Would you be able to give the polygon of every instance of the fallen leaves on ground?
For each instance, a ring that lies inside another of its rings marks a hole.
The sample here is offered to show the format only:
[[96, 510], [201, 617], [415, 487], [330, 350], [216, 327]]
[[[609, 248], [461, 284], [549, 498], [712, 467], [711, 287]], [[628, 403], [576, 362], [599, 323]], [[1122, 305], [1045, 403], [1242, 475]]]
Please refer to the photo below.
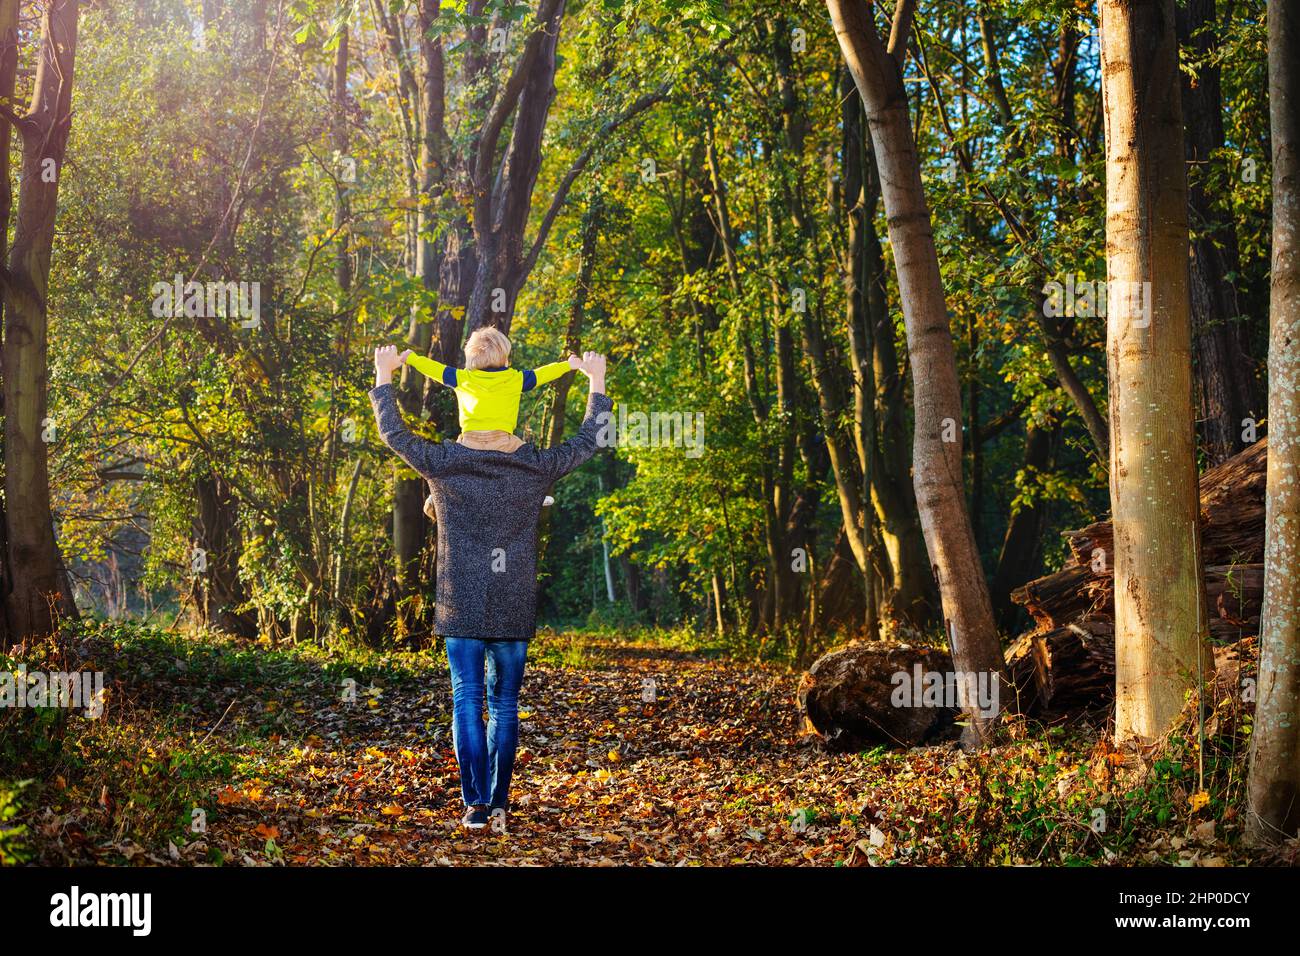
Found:
[[[262, 650], [240, 658], [239, 669], [200, 648], [175, 661], [150, 659], [139, 646], [94, 649], [119, 684], [119, 704], [101, 720], [118, 722], [116, 730], [179, 721], [210, 757], [229, 761], [229, 779], [201, 790], [192, 807], [181, 807], [181, 827], [142, 847], [132, 836], [132, 804], [82, 809], [65, 781], [57, 804], [29, 813], [42, 863], [91, 863], [293, 865], [881, 865], [891, 863], [1060, 862], [1018, 858], [980, 839], [981, 808], [1011, 752], [1028, 753], [1033, 743], [1010, 743], [1008, 751], [966, 755], [947, 745], [894, 754], [828, 754], [800, 732], [792, 701], [798, 673], [634, 640], [583, 638], [583, 666], [556, 663], [543, 652], [531, 656], [520, 701], [519, 749], [509, 819], [477, 834], [462, 830], [459, 781], [450, 732], [451, 697], [446, 665], [427, 653], [381, 675], [331, 660], [290, 664]], [[1049, 787], [1053, 794], [1075, 788], [1088, 745]], [[1197, 827], [1193, 838], [1214, 849], [1215, 828]]]

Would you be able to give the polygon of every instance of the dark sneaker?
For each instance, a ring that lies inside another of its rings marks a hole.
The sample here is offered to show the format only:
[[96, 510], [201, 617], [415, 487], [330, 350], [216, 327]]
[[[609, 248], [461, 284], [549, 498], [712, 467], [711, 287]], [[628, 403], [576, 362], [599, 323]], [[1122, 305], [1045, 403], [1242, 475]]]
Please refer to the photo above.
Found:
[[462, 826], [467, 829], [475, 830], [485, 828], [488, 824], [489, 820], [487, 807], [483, 805], [476, 805], [467, 808], [462, 821]]

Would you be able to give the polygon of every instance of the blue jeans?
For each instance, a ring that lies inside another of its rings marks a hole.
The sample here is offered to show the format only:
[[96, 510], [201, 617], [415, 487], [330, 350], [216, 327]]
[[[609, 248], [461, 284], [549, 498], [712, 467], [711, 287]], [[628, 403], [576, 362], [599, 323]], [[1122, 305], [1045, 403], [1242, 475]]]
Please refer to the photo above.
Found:
[[[509, 807], [508, 795], [518, 742], [518, 696], [523, 676], [528, 642], [446, 637], [446, 649], [450, 667], [453, 696], [453, 744], [460, 772], [463, 800], [466, 806], [486, 805], [493, 809]], [[483, 717], [486, 666], [486, 696], [489, 717], [485, 733]]]

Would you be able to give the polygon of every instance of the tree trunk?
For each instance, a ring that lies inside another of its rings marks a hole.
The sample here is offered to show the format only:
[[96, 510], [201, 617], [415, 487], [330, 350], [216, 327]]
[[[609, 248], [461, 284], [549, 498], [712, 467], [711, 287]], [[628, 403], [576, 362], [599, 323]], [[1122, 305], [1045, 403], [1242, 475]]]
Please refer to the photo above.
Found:
[[[795, 339], [791, 325], [824, 327], [823, 299], [813, 282], [805, 285], [802, 315], [792, 312], [791, 291], [771, 274], [777, 347], [777, 400], [785, 426], [778, 456], [777, 509], [782, 534], [776, 581], [775, 626], [778, 631], [808, 620], [801, 610], [804, 579], [815, 581], [813, 574], [792, 570], [794, 548], [803, 548], [812, 568], [814, 527], [820, 496], [815, 487], [831, 462], [815, 440], [816, 431], [830, 432], [835, 426], [806, 412], [808, 389], [796, 372]], [[767, 210], [768, 251], [786, 262], [794, 260], [798, 281], [803, 259], [811, 255], [817, 263], [825, 261], [815, 220], [808, 207], [806, 183], [806, 132], [811, 122], [796, 82], [790, 27], [782, 17], [766, 21], [777, 80], [779, 124], [774, 124], [773, 140], [781, 146], [771, 153], [777, 160], [775, 170], [780, 180], [780, 205], [774, 201]], [[807, 468], [796, 480], [796, 452]], [[833, 374], [838, 377], [843, 367], [837, 360]]]
[[826, 349], [819, 323], [811, 316], [805, 322], [805, 348], [810, 354], [832, 472], [835, 480], [847, 544], [859, 570], [866, 611], [863, 623], [870, 639], [878, 638], [879, 625], [875, 600], [877, 568], [873, 547], [874, 535], [869, 491], [872, 457], [876, 445], [875, 386], [871, 350], [871, 324], [868, 303], [868, 273], [865, 234], [873, 228], [872, 209], [867, 207], [864, 170], [867, 150], [861, 103], [849, 73], [843, 70], [840, 83], [842, 125], [840, 207], [837, 211], [845, 220], [846, 234], [843, 271], [845, 291], [845, 320], [851, 345], [853, 406], [853, 431], [850, 437], [840, 426], [846, 401], [827, 366]]
[[1190, 271], [1190, 298], [1203, 443], [1210, 465], [1218, 464], [1243, 449], [1243, 420], [1252, 414], [1251, 365], [1244, 351], [1238, 319], [1241, 310], [1231, 274], [1239, 270], [1237, 239], [1230, 209], [1217, 202], [1204, 185], [1209, 165], [1215, 161], [1214, 152], [1224, 146], [1223, 109], [1217, 53], [1214, 0], [1186, 0], [1177, 13], [1180, 44], [1189, 52], [1196, 67], [1195, 77], [1181, 71], [1185, 137], [1185, 154], [1189, 169], [1189, 208], [1192, 232]]
[[[896, 349], [894, 322], [886, 304], [883, 254], [873, 228], [864, 234], [867, 280], [873, 374], [876, 386], [877, 443], [866, 451], [872, 455], [870, 488], [884, 550], [889, 562], [893, 586], [885, 601], [890, 616], [912, 627], [924, 630], [934, 619], [938, 602], [918, 513], [914, 489], [910, 477], [910, 448], [905, 420], [906, 378], [902, 373]], [[878, 179], [871, 204], [874, 210]], [[874, 169], [874, 158], [867, 171]]]
[[[411, 310], [406, 339], [407, 347], [449, 364], [456, 364], [463, 324], [454, 307], [463, 305], [461, 260], [463, 220], [453, 220], [441, 241], [435, 237], [446, 192], [450, 150], [445, 124], [446, 82], [442, 34], [436, 30], [441, 6], [432, 0], [420, 0], [417, 12], [420, 60], [418, 109], [410, 127], [417, 139], [419, 203], [415, 222], [416, 242], [410, 271], [430, 297], [437, 291], [440, 311], [431, 318], [425, 300], [418, 301]], [[427, 488], [422, 478], [408, 476], [405, 466], [394, 467], [393, 522], [393, 548], [396, 573], [398, 632], [410, 633], [418, 627], [420, 606], [410, 600], [422, 590], [420, 557], [430, 536], [428, 522], [422, 510]], [[408, 365], [403, 368], [398, 393], [404, 411], [413, 418], [429, 411], [441, 427], [455, 421], [445, 400], [440, 403], [431, 389], [441, 393], [440, 386], [430, 385]], [[467, 56], [466, 69], [471, 71], [477, 61]]]
[[[827, 0], [840, 45], [866, 108], [895, 258], [912, 370], [914, 405], [913, 478], [923, 533], [939, 588], [955, 668], [960, 672], [1001, 674], [1004, 666], [988, 591], [965, 504], [960, 427], [962, 408], [955, 353], [928, 208], [923, 189], [902, 74], [913, 4], [900, 2], [888, 50], [877, 34], [869, 6], [845, 0]], [[978, 736], [985, 723], [970, 711], [970, 729]]]
[[642, 587], [642, 573], [640, 568], [625, 551], [619, 557], [619, 562], [630, 608], [638, 615], [645, 613], [649, 605]]
[[[0, 102], [13, 103], [18, 62], [18, 23], [20, 0], [0, 0]], [[8, 118], [0, 117], [0, 262], [6, 262], [8, 254], [8, 238], [12, 209], [13, 191], [9, 175], [12, 126]], [[7, 616], [3, 609], [3, 596], [11, 592], [11, 579], [8, 571], [7, 524], [4, 502], [0, 499], [0, 650], [9, 645]], [[0, 293], [0, 342], [4, 341], [4, 296]], [[3, 390], [0, 390], [0, 416], [4, 415]], [[0, 374], [3, 374], [2, 356], [0, 356]]]
[[[740, 328], [745, 394], [764, 444], [759, 464], [764, 543], [767, 554], [767, 574], [761, 602], [752, 608], [753, 627], [762, 628], [771, 626], [776, 592], [775, 582], [778, 576], [775, 566], [780, 548], [780, 523], [775, 504], [775, 481], [769, 427], [770, 409], [765, 389], [759, 383], [758, 355], [754, 349], [748, 318], [742, 318]], [[706, 154], [716, 215], [717, 229], [727, 267], [727, 273], [732, 293], [739, 298], [742, 292], [737, 253], [737, 236], [732, 224], [727, 190], [716, 145], [713, 117], [706, 114]], [[761, 352], [764, 358], [769, 354], [765, 335]], [[733, 587], [733, 599], [738, 597]]]
[[[865, 603], [868, 596], [864, 593], [861, 574], [849, 542], [850, 530], [842, 526], [835, 538], [835, 542], [815, 584], [816, 602], [816, 615], [813, 622], [815, 629], [823, 633], [844, 629], [856, 631], [861, 627], [869, 611]], [[869, 639], [877, 639], [869, 623], [865, 629]], [[860, 533], [860, 529], [854, 529], [852, 533]]]
[[[991, 587], [999, 627], [1005, 632], [1013, 632], [1018, 610], [1011, 598], [1011, 593], [1029, 580], [1036, 573], [1041, 555], [1041, 543], [1047, 519], [1047, 505], [1039, 499], [1014, 512], [1008, 522]], [[1051, 460], [1053, 445], [1060, 426], [1041, 428], [1031, 424], [1026, 429], [1022, 469], [1028, 474], [1045, 472]]]
[[238, 516], [238, 503], [227, 483], [211, 473], [201, 475], [195, 482], [196, 513], [194, 521], [194, 550], [188, 557], [191, 563], [191, 598], [198, 626], [250, 638], [258, 635], [258, 623], [251, 613], [240, 609], [248, 599], [239, 575], [239, 561], [242, 549], [242, 537]]
[[338, 532], [339, 550], [336, 557], [332, 587], [332, 602], [337, 606], [343, 602], [349, 583], [348, 565], [351, 554], [350, 541], [350, 527], [353, 508], [363, 461], [358, 457], [354, 463], [350, 478], [345, 492], [343, 504], [340, 515]]
[[1269, 96], [1271, 117], [1273, 214], [1269, 370], [1269, 447], [1266, 492], [1265, 588], [1261, 614], [1259, 690], [1251, 748], [1248, 794], [1248, 837], [1255, 843], [1276, 843], [1296, 835], [1300, 827], [1300, 681], [1300, 513], [1300, 337], [1300, 67], [1295, 54], [1300, 45], [1300, 9], [1285, 0], [1270, 0], [1267, 15], [1269, 31]]
[[59, 185], [71, 122], [71, 102], [78, 20], [78, 0], [50, 0], [43, 13], [39, 54], [30, 109], [26, 117], [9, 116], [22, 137], [22, 166], [16, 225], [5, 284], [4, 375], [6, 543], [10, 590], [5, 597], [10, 638], [20, 639], [52, 633], [61, 618], [77, 616], [71, 590], [55, 538], [50, 500], [47, 435], [57, 441], [57, 424], [51, 434], [47, 417], [47, 291]]
[[716, 615], [716, 633], [721, 638], [725, 633], [725, 621], [724, 612], [725, 604], [724, 587], [721, 574], [716, 570], [711, 573], [713, 602]]
[[[852, 362], [853, 440], [837, 448], [835, 426], [847, 401], [831, 374], [822, 372], [828, 350], [817, 326], [804, 331], [827, 433], [827, 446], [845, 527], [857, 529], [848, 541], [863, 578], [867, 632], [874, 635], [878, 631], [880, 610], [874, 597], [881, 593], [893, 619], [922, 630], [931, 618], [933, 584], [910, 483], [906, 481], [908, 445], [903, 424], [904, 380], [899, 373], [892, 320], [887, 308], [883, 261], [873, 222], [880, 190], [859, 95], [847, 68], [842, 73], [840, 91], [842, 125], [840, 203], [846, 226], [844, 261], [846, 319]], [[883, 542], [884, 561], [877, 553], [877, 541]]]
[[[353, 278], [349, 230], [351, 223], [351, 192], [354, 186], [356, 169], [355, 159], [349, 157], [348, 91], [347, 86], [350, 51], [348, 23], [340, 25], [331, 78], [331, 144], [334, 150], [335, 200], [333, 223], [337, 232], [334, 275], [339, 294], [334, 308], [340, 322], [335, 337], [335, 364], [331, 386], [330, 427], [331, 436], [328, 468], [322, 485], [331, 492], [335, 491], [337, 477], [339, 392], [341, 378], [348, 364], [354, 315], [350, 300]], [[323, 536], [330, 545], [325, 552], [323, 566], [329, 569], [330, 584], [327, 595], [335, 622], [340, 618], [342, 589], [346, 576], [345, 564], [348, 558], [348, 523], [361, 462], [357, 458], [344, 500], [337, 537]]]
[[[533, 193], [542, 159], [542, 142], [555, 89], [554, 80], [558, 64], [556, 52], [567, 0], [541, 0], [530, 23], [532, 31], [499, 99], [494, 102], [476, 144], [476, 155], [471, 159], [474, 211], [472, 219], [477, 262], [465, 313], [468, 332], [490, 324], [509, 334], [518, 295], [532, 265], [526, 261], [525, 236]], [[495, 149], [505, 123], [512, 116], [509, 138], [498, 165]]]
[[1200, 562], [1191, 370], [1187, 198], [1173, 0], [1101, 0], [1101, 49], [1106, 140], [1108, 319], [1108, 367], [1110, 387], [1110, 491], [1113, 517], [1116, 620], [1116, 740], [1154, 740], [1168, 729], [1183, 706], [1185, 692], [1197, 686], [1210, 658], [1204, 646], [1207, 625]]

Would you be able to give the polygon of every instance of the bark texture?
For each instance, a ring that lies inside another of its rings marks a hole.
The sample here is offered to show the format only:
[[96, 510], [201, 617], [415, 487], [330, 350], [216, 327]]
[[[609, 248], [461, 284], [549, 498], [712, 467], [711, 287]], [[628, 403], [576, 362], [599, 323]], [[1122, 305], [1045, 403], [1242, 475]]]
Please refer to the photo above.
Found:
[[1270, 111], [1273, 155], [1273, 217], [1269, 368], [1269, 445], [1266, 493], [1265, 583], [1261, 617], [1259, 687], [1248, 784], [1248, 837], [1258, 843], [1277, 843], [1300, 832], [1300, 668], [1300, 152], [1300, 62], [1300, 9], [1285, 0], [1271, 0], [1268, 6]]
[[55, 630], [60, 620], [77, 614], [68, 579], [56, 541], [51, 508], [48, 463], [49, 445], [58, 438], [57, 422], [48, 421], [47, 293], [59, 185], [71, 122], [71, 103], [78, 21], [78, 0], [52, 0], [44, 8], [32, 98], [27, 115], [10, 117], [22, 140], [21, 180], [14, 234], [4, 286], [5, 318], [3, 359], [5, 431], [6, 558], [9, 590], [5, 596], [7, 622], [11, 640], [47, 634]]
[[1110, 487], [1114, 532], [1117, 741], [1152, 740], [1167, 731], [1207, 666], [1205, 596], [1201, 581], [1197, 508], [1188, 273], [1188, 223], [1177, 41], [1172, 0], [1101, 0], [1101, 56], [1106, 149], [1106, 244], [1108, 281], [1108, 368], [1110, 388]]
[[[914, 405], [913, 479], [922, 529], [939, 589], [954, 665], [958, 671], [1001, 673], [1003, 662], [990, 599], [965, 502], [960, 431], [962, 404], [952, 337], [928, 206], [925, 199], [902, 73], [913, 4], [899, 3], [887, 49], [871, 19], [871, 6], [842, 0], [827, 0], [838, 40], [865, 106], [898, 277], [912, 372]], [[971, 727], [978, 732], [981, 723], [972, 719]]]

